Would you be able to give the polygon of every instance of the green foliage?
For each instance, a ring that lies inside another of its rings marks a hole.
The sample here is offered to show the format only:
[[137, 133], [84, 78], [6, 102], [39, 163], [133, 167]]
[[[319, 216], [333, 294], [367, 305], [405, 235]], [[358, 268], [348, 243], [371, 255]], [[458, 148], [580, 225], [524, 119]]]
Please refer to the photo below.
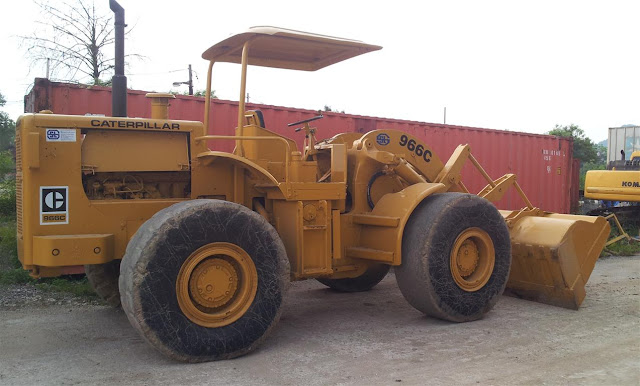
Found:
[[2, 271], [0, 271], [0, 285], [21, 284], [31, 283], [35, 281], [34, 279], [30, 277], [29, 273], [21, 268], [13, 268], [13, 269]]
[[112, 79], [111, 79], [104, 81], [98, 78], [99, 79], [93, 79], [93, 83], [91, 85], [107, 87], [112, 87]]
[[17, 268], [21, 267], [17, 254], [17, 241], [15, 220], [13, 217], [12, 219], [3, 221], [0, 227], [0, 269], [5, 268]]
[[15, 172], [15, 164], [13, 154], [10, 150], [3, 150], [5, 151], [0, 150], [0, 179], [8, 174]]
[[[202, 97], [204, 98], [206, 95], [206, 90], [198, 90], [196, 91], [195, 91], [193, 96]], [[214, 99], [218, 99], [218, 98], [215, 94], [215, 90], [211, 90], [211, 98]], [[187, 92], [183, 95], [188, 95], [188, 92]]]
[[573, 123], [568, 126], [561, 126], [556, 124], [554, 129], [548, 132], [548, 134], [562, 137], [573, 138], [573, 157], [581, 161], [580, 174], [580, 189], [584, 189], [584, 182], [587, 170], [602, 170], [606, 169], [607, 148], [602, 145], [594, 143], [591, 139], [586, 136], [583, 130]]
[[[11, 120], [5, 118], [6, 114], [0, 111], [0, 223], [0, 269], [14, 268], [18, 268], [20, 265], [17, 258], [17, 248], [15, 218], [16, 214], [15, 163], [13, 153], [9, 150], [5, 150], [13, 143], [15, 136], [15, 123]], [[4, 105], [6, 99], [0, 93], [0, 106]], [[9, 275], [20, 275], [16, 273], [9, 273]]]
[[78, 278], [73, 276], [50, 278], [45, 278], [37, 280], [32, 278], [29, 273], [21, 268], [16, 268], [10, 270], [0, 271], [0, 285], [9, 285], [26, 284], [33, 285], [40, 290], [47, 292], [69, 293], [77, 297], [81, 297], [93, 300], [98, 299], [98, 296], [92, 288], [88, 281], [85, 277]]
[[334, 109], [330, 106], [325, 104], [322, 110], [322, 111], [327, 112], [333, 112], [340, 113], [344, 114], [345, 112], [344, 110], [340, 111], [338, 109]]
[[[570, 124], [569, 126], [565, 126], [555, 125], [554, 129], [548, 132], [548, 134], [564, 137], [573, 138], [573, 157], [579, 159], [583, 162], [597, 162], [599, 159], [597, 145], [592, 142], [590, 138], [586, 137], [584, 131], [574, 124]], [[605, 160], [606, 158], [606, 152], [605, 154]]]
[[[0, 110], [0, 150], [4, 150], [10, 148], [14, 146], [15, 140], [15, 122], [4, 112]], [[0, 108], [6, 104], [6, 100], [4, 96], [0, 92]]]
[[[632, 240], [630, 241], [623, 239], [606, 247], [602, 254], [621, 256], [625, 256], [640, 255], [640, 241]], [[639, 229], [638, 225], [631, 223], [621, 223], [622, 227], [627, 234], [632, 237], [639, 237]], [[610, 238], [616, 237], [620, 235], [619, 229], [612, 222], [612, 230], [610, 236]]]
[[620, 256], [629, 256], [640, 255], [640, 242], [636, 241], [628, 241], [625, 239], [621, 240], [608, 246], [605, 251], [611, 255]]
[[580, 171], [580, 190], [584, 190], [586, 176], [586, 172], [590, 170], [605, 170], [606, 168], [606, 159], [605, 162], [586, 162], [581, 164]]
[[0, 151], [0, 217], [10, 217], [15, 218], [16, 210], [16, 196], [15, 173], [15, 165], [12, 152], [7, 150], [8, 151]]
[[53, 292], [69, 293], [78, 297], [83, 297], [91, 299], [97, 299], [98, 297], [94, 290], [93, 290], [86, 277], [83, 277], [79, 279], [71, 276], [67, 277], [51, 278], [40, 279], [35, 285], [37, 288], [44, 291]]
[[[193, 96], [198, 97], [204, 98], [206, 95], [206, 90], [195, 90]], [[171, 94], [178, 95], [184, 95], [189, 96], [189, 95], [188, 91], [184, 91], [180, 92], [176, 91], [170, 91]], [[215, 90], [211, 90], [211, 98], [214, 99], [218, 99], [218, 98], [215, 94]]]

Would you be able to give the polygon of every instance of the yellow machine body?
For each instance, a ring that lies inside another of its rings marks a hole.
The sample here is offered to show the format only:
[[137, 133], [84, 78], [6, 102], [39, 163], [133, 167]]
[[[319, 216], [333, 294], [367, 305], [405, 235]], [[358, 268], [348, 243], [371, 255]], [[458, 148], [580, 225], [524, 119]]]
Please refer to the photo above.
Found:
[[[613, 201], [617, 201], [640, 202], [640, 151], [634, 151], [626, 165], [618, 166], [613, 166], [608, 170], [591, 170], [586, 173], [584, 196], [590, 199]], [[619, 160], [615, 163], [621, 163]]]
[[[289, 256], [291, 279], [322, 278], [338, 279], [358, 277], [373, 264], [402, 265], [403, 230], [417, 205], [435, 193], [468, 192], [461, 179], [461, 169], [469, 160], [487, 180], [488, 186], [477, 194], [496, 203], [511, 186], [518, 190], [526, 206], [520, 211], [501, 211], [511, 234], [513, 262], [508, 287], [517, 296], [576, 309], [584, 298], [584, 287], [609, 233], [609, 224], [602, 218], [545, 213], [532, 205], [511, 174], [492, 180], [473, 156], [468, 145], [460, 145], [445, 163], [429, 145], [407, 133], [391, 130], [377, 130], [365, 134], [347, 133], [317, 142], [314, 129], [306, 121], [302, 127], [309, 141], [304, 149], [298, 149], [294, 141], [263, 128], [259, 113], [245, 110], [242, 96], [235, 136], [207, 135], [210, 103], [206, 103], [205, 123], [167, 120], [163, 104], [170, 98], [153, 94], [157, 117], [151, 119], [67, 116], [48, 114], [22, 115], [17, 126], [18, 241], [20, 262], [37, 277], [61, 275], [71, 266], [103, 263], [123, 257], [128, 242], [142, 223], [163, 208], [185, 200], [204, 198], [224, 200], [242, 204], [263, 216], [277, 230]], [[211, 89], [211, 69], [215, 61], [242, 63], [241, 96], [245, 94], [247, 64], [302, 70], [314, 70], [381, 47], [354, 41], [263, 27], [229, 38], [207, 50], [203, 56], [210, 61], [207, 99]], [[236, 141], [234, 153], [208, 150], [208, 141]]]

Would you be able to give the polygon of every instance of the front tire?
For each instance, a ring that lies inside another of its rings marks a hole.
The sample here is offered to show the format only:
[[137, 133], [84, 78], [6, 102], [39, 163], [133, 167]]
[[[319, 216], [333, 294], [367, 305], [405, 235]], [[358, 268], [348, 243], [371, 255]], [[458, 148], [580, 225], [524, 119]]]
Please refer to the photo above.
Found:
[[402, 294], [412, 306], [430, 316], [454, 322], [464, 322], [479, 319], [494, 306], [505, 288], [511, 266], [511, 248], [509, 231], [503, 218], [492, 203], [475, 195], [458, 193], [442, 193], [428, 197], [415, 209], [405, 227], [402, 246], [402, 264], [396, 268], [396, 278]]
[[251, 352], [268, 336], [278, 322], [289, 281], [289, 264], [284, 247], [275, 229], [261, 216], [238, 204], [216, 200], [193, 200], [176, 204], [159, 212], [142, 225], [130, 242], [122, 262], [120, 281], [123, 308], [130, 322], [153, 347], [173, 359], [190, 362], [199, 362], [233, 358]]

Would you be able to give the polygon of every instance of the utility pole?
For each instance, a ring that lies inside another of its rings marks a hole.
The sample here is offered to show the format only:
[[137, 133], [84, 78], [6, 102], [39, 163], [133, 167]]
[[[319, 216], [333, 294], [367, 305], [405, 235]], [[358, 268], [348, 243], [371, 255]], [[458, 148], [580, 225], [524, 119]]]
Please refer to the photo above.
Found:
[[184, 84], [188, 85], [188, 93], [191, 97], [193, 94], [193, 89], [192, 70], [192, 66], [190, 63], [188, 66], [188, 74], [189, 76], [188, 81], [184, 82], [173, 82], [173, 86], [175, 87], [179, 87], [179, 86]]
[[192, 72], [192, 67], [190, 63], [188, 67], [189, 77], [188, 83], [189, 91], [189, 95], [193, 95], [193, 89]]
[[444, 107], [444, 124], [446, 124], [446, 107]]
[[246, 98], [246, 103], [249, 103], [250, 99], [249, 93], [247, 91]]

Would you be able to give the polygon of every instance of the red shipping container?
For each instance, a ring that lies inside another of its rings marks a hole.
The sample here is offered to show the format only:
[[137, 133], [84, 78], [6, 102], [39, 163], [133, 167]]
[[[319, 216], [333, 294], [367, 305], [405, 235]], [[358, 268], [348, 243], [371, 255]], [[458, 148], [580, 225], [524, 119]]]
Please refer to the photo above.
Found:
[[[573, 160], [571, 139], [553, 136], [449, 125], [362, 116], [329, 112], [323, 112], [325, 118], [315, 122], [318, 139], [328, 138], [343, 132], [366, 132], [379, 129], [395, 129], [409, 133], [423, 140], [434, 149], [444, 163], [459, 144], [469, 144], [474, 155], [491, 177], [495, 179], [507, 173], [517, 174], [519, 183], [533, 205], [547, 211], [569, 213], [577, 202], [575, 195], [578, 189], [575, 177], [577, 165]], [[111, 89], [107, 87], [89, 86], [51, 82], [45, 79], [36, 79], [34, 87], [25, 98], [25, 112], [50, 110], [57, 114], [83, 115], [88, 114], [111, 115]], [[317, 111], [258, 104], [247, 104], [247, 109], [258, 109], [262, 111], [267, 129], [296, 140], [301, 150], [304, 133], [295, 133], [287, 124], [317, 115]], [[212, 104], [209, 134], [232, 135], [237, 124], [238, 102], [215, 99]], [[204, 98], [178, 95], [169, 108], [169, 119], [202, 121], [204, 114]], [[151, 111], [150, 99], [145, 98], [146, 91], [128, 90], [128, 116], [133, 117], [150, 117]], [[469, 162], [463, 170], [463, 181], [471, 192], [476, 193], [486, 186], [486, 181]], [[497, 205], [501, 209], [520, 209], [525, 205], [513, 188]], [[222, 141], [213, 145], [216, 150], [232, 151], [234, 141]]]

